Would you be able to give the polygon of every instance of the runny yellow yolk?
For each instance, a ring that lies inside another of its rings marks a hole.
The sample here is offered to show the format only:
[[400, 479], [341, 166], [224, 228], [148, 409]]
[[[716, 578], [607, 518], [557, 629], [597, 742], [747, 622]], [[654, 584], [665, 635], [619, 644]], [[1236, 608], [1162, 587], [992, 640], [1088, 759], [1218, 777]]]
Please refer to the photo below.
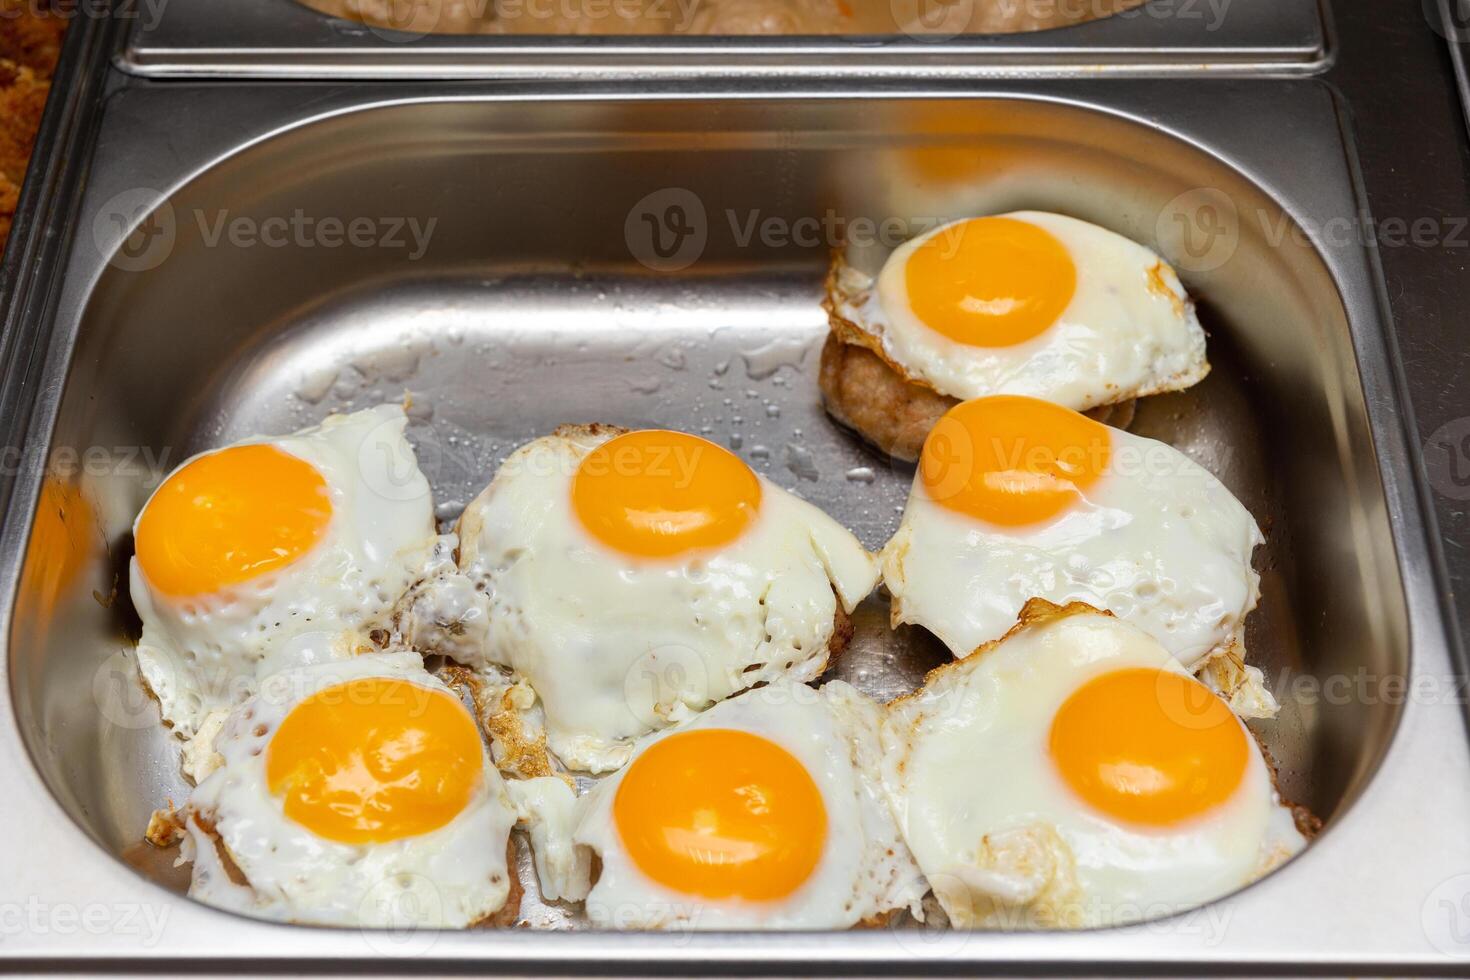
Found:
[[181, 597], [209, 594], [283, 568], [310, 551], [323, 538], [333, 513], [325, 479], [310, 463], [272, 446], [257, 444], [225, 448], [193, 460], [172, 474], [152, 497], [139, 519], [136, 536], [136, 556], [151, 587], [165, 594]]
[[1027, 341], [1051, 327], [1070, 303], [1076, 288], [1076, 268], [1066, 248], [1051, 233], [1029, 222], [1007, 217], [982, 217], [943, 227], [916, 247], [905, 263], [905, 280], [908, 303], [915, 316], [929, 328], [958, 343], [980, 347], [1007, 347]]
[[1055, 714], [1050, 733], [1050, 754], [1065, 783], [1089, 805], [1102, 814], [1130, 823], [1158, 827], [1175, 825], [1208, 812], [1232, 796], [1243, 781], [1249, 758], [1246, 732], [1223, 701], [1200, 682], [1181, 673], [1150, 668], [1127, 668], [1100, 675], [1077, 689]]
[[827, 816], [820, 792], [804, 766], [786, 750], [768, 739], [737, 729], [701, 729], [673, 735], [654, 743], [629, 766], [616, 793], [613, 810], [617, 830], [630, 859], [649, 879], [682, 894], [712, 899], [775, 900], [791, 894], [809, 878], [823, 853], [827, 832]]
[[738, 537], [758, 513], [762, 492], [759, 479], [743, 461], [725, 449], [695, 436], [664, 430], [640, 430], [620, 435], [596, 447], [583, 458], [571, 482], [571, 498], [574, 512], [586, 530], [604, 544], [624, 554], [641, 558], [668, 558], [694, 550], [723, 546]]
[[944, 415], [927, 436], [919, 462], [920, 478], [929, 498], [953, 511], [998, 525], [1021, 526], [1053, 518], [1083, 500], [1083, 491], [1103, 475], [1111, 458], [1111, 435], [1108, 427], [1062, 406], [1023, 396], [993, 396], [960, 403]]
[[269, 792], [283, 799], [286, 816], [322, 838], [349, 844], [380, 843], [428, 833], [450, 823], [468, 804], [483, 781], [482, 745], [474, 721], [461, 703], [448, 693], [391, 678], [362, 678], [329, 687], [312, 695], [293, 708], [271, 738], [265, 759]]

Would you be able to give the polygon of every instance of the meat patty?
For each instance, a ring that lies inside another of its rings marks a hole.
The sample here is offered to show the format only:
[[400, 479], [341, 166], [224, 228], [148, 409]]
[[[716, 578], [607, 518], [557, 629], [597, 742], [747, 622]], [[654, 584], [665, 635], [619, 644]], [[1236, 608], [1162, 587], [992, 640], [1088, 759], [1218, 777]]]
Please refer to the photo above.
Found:
[[[909, 381], [869, 348], [845, 342], [834, 332], [828, 335], [820, 360], [819, 385], [827, 411], [837, 420], [887, 455], [910, 462], [917, 460], [928, 433], [946, 411], [960, 401], [923, 385]], [[1098, 421], [1126, 430], [1134, 417], [1135, 399], [1099, 407], [1084, 413]]]

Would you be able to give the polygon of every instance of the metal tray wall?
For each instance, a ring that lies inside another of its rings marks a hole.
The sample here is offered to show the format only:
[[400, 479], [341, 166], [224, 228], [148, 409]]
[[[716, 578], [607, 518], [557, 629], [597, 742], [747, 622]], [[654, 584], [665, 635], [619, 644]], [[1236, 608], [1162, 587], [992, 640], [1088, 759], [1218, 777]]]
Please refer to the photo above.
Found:
[[[285, 430], [329, 411], [409, 391], [433, 410], [412, 431], [449, 517], [516, 443], [570, 418], [686, 425], [739, 444], [755, 465], [832, 511], [875, 547], [892, 528], [910, 474], [868, 454], [820, 415], [810, 377], [824, 321], [816, 303], [827, 243], [740, 245], [726, 216], [929, 218], [1018, 205], [1062, 209], [1155, 245], [1180, 266], [1211, 322], [1216, 375], [1195, 391], [1148, 403], [1139, 428], [1174, 442], [1219, 472], [1268, 528], [1263, 604], [1249, 641], [1288, 707], [1262, 734], [1283, 766], [1287, 789], [1330, 820], [1326, 836], [1286, 870], [1219, 904], [1224, 939], [1202, 945], [1199, 918], [1072, 936], [917, 934], [727, 937], [432, 935], [433, 955], [453, 959], [567, 959], [629, 964], [717, 955], [757, 962], [909, 964], [916, 958], [971, 962], [1286, 961], [1319, 929], [1350, 941], [1312, 951], [1338, 962], [1409, 961], [1430, 952], [1423, 929], [1351, 929], [1386, 894], [1429, 894], [1458, 839], [1425, 856], [1446, 803], [1464, 805], [1464, 777], [1425, 785], [1404, 757], [1463, 763], [1465, 744], [1456, 706], [1293, 698], [1279, 682], [1349, 676], [1445, 679], [1450, 669], [1432, 596], [1425, 596], [1422, 530], [1404, 460], [1372, 269], [1360, 245], [1295, 231], [1359, 211], [1340, 118], [1325, 86], [1201, 84], [1191, 95], [1123, 82], [1084, 90], [1057, 83], [1005, 87], [967, 99], [762, 98], [477, 96], [420, 89], [141, 87], [113, 97], [100, 144], [105, 147], [62, 287], [33, 437], [51, 452], [102, 447], [112, 462], [75, 475], [88, 518], [45, 532], [47, 497], [36, 478], [12, 500], [12, 522], [34, 526], [10, 617], [8, 669], [18, 728], [3, 737], [16, 758], [15, 809], [0, 824], [38, 836], [77, 863], [48, 887], [92, 884], [107, 894], [142, 895], [216, 938], [206, 945], [185, 926], [167, 930], [168, 952], [247, 955], [264, 934], [282, 955], [357, 957], [385, 942], [370, 935], [249, 924], [151, 889], [103, 854], [149, 855], [134, 844], [150, 807], [181, 788], [148, 702], [116, 697], [129, 677], [126, 600], [107, 601], [127, 553], [126, 528], [157, 472], [195, 449], [255, 430]], [[440, 219], [430, 247], [412, 262], [399, 251], [210, 246], [198, 222], [287, 215], [299, 208], [317, 216]], [[707, 214], [704, 252], [688, 269], [655, 275], [627, 230], [641, 200], [676, 187], [693, 194]], [[936, 657], [915, 630], [889, 639], [872, 608], [848, 676], [881, 696], [896, 693]], [[1202, 192], [1220, 192], [1236, 211], [1236, 242], [1222, 264], [1187, 249], [1176, 214]], [[113, 253], [129, 223], [155, 204], [167, 188], [172, 238], [163, 256]], [[1344, 857], [1366, 864], [1363, 837], [1392, 819], [1399, 849], [1379, 842], [1356, 905], [1338, 880]], [[1277, 163], [1261, 133], [1290, 132], [1319, 162], [1308, 179]], [[936, 150], [972, 161], [963, 181], [945, 187], [908, 166]], [[65, 590], [43, 574], [58, 539], [78, 564]], [[1331, 924], [1281, 914], [1328, 898], [1344, 913]], [[110, 955], [150, 955], [111, 936]]]

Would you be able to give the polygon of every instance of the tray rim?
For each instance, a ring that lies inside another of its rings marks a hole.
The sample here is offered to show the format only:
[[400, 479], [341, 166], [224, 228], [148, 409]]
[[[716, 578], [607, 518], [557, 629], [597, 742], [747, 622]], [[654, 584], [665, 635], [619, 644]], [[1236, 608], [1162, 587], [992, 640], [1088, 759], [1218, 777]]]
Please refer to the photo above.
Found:
[[[115, 57], [119, 69], [153, 78], [220, 77], [399, 79], [486, 78], [552, 80], [584, 77], [643, 79], [670, 77], [706, 79], [811, 76], [866, 80], [1222, 73], [1316, 75], [1331, 66], [1336, 50], [1329, 0], [1291, 0], [1276, 6], [1265, 0], [1246, 0], [1214, 30], [1185, 19], [1144, 15], [1148, 5], [1101, 20], [1031, 33], [961, 37], [940, 42], [901, 39], [897, 34], [860, 42], [839, 37], [694, 38], [401, 35], [332, 18], [288, 0], [252, 0], [222, 7], [207, 0], [170, 0], [156, 24], [133, 17], [129, 35]], [[1203, 2], [1199, 0], [1148, 0], [1151, 4]]]

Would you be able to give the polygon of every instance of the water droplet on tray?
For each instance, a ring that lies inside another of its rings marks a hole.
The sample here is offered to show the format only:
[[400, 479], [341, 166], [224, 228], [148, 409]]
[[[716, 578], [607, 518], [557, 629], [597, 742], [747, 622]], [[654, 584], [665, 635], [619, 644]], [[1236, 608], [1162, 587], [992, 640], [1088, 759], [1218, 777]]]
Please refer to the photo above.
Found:
[[784, 461], [788, 470], [800, 479], [815, 481], [819, 479], [820, 474], [812, 453], [806, 448], [793, 443], [787, 443], [784, 449]]

